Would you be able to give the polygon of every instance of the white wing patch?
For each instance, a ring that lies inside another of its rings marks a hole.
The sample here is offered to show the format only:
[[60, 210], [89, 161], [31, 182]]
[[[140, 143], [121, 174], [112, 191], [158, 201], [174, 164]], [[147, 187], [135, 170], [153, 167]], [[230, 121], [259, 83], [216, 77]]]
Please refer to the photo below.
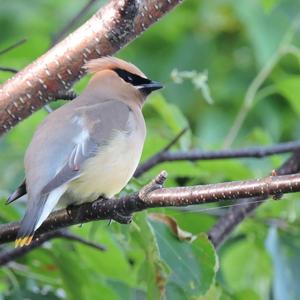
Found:
[[87, 143], [90, 137], [89, 134], [90, 133], [86, 130], [82, 130], [81, 132], [73, 141], [75, 144], [75, 146], [69, 158], [68, 164], [71, 170], [79, 170], [80, 166], [80, 162], [82, 157], [88, 155], [87, 150]]

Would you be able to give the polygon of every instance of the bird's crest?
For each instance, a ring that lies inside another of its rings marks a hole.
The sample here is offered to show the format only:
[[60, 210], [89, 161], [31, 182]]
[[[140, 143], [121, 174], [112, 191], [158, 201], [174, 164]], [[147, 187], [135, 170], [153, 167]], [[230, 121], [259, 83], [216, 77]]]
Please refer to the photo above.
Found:
[[101, 71], [108, 70], [112, 70], [119, 69], [124, 70], [142, 77], [146, 78], [145, 74], [134, 65], [121, 59], [114, 57], [108, 56], [107, 56], [100, 58], [91, 60], [87, 62], [84, 66], [85, 70], [86, 68], [89, 73], [95, 73]]

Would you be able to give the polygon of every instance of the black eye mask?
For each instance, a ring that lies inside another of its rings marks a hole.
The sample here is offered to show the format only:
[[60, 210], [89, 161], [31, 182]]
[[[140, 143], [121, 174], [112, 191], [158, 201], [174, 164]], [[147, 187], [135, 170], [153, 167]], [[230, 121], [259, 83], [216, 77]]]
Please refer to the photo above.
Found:
[[125, 81], [135, 86], [138, 86], [151, 83], [151, 80], [150, 80], [146, 78], [141, 77], [135, 74], [129, 72], [122, 69], [117, 69], [119, 68], [113, 70]]

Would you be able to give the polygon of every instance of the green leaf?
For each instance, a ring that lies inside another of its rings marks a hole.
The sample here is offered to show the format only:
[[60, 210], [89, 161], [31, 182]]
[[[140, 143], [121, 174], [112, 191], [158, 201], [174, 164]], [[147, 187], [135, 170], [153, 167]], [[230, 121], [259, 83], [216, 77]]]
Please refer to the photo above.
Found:
[[262, 299], [258, 294], [257, 292], [251, 289], [247, 289], [240, 291], [234, 294], [234, 300], [242, 300], [247, 299], [256, 300], [260, 300]]
[[109, 281], [109, 283], [113, 288], [113, 289], [119, 296], [119, 300], [130, 299], [130, 300], [134, 300], [145, 299], [146, 293], [143, 291], [139, 289], [135, 289], [120, 281]]
[[[79, 299], [97, 299], [100, 293], [103, 299], [110, 300], [118, 300], [118, 296], [97, 271], [97, 266], [95, 263], [95, 269], [88, 268], [82, 260], [82, 259], [78, 253], [72, 249], [72, 244], [70, 249], [67, 247], [71, 245], [66, 245], [62, 242], [60, 247], [57, 246], [55, 250], [55, 259], [56, 263], [60, 270], [62, 280], [64, 284], [63, 287], [68, 295], [68, 299], [76, 300]], [[69, 252], [71, 250], [73, 255]], [[97, 253], [100, 255], [102, 253]]]
[[159, 299], [165, 287], [164, 279], [167, 275], [167, 270], [163, 264], [161, 260], [159, 255], [158, 248], [153, 230], [147, 221], [147, 212], [137, 214], [135, 217], [135, 222], [136, 226], [134, 231], [132, 235], [135, 241], [141, 246], [144, 251], [145, 256], [143, 265], [141, 267], [139, 274], [139, 279], [144, 282], [147, 288], [147, 299], [150, 300], [155, 299]]
[[265, 11], [269, 12], [270, 11], [271, 11], [274, 6], [278, 3], [278, 0], [262, 0], [262, 3], [264, 7]]
[[[81, 261], [85, 268], [98, 273], [110, 279], [123, 281], [130, 285], [135, 284], [135, 274], [131, 268], [124, 250], [115, 237], [112, 231], [104, 222], [100, 223], [98, 221], [96, 232], [94, 232], [94, 238], [92, 239], [94, 242], [103, 244], [109, 250], [101, 252], [80, 243], [75, 243], [74, 246], [76, 248], [77, 256]], [[76, 233], [86, 237], [92, 228], [92, 223], [86, 224], [80, 228], [74, 228]]]
[[[159, 93], [155, 94], [148, 103], [153, 107], [164, 121], [169, 128], [173, 131], [174, 135], [178, 134], [182, 129], [189, 127], [189, 124], [186, 118], [182, 113], [177, 106], [174, 105], [167, 102], [163, 96]], [[191, 141], [191, 135], [187, 132], [180, 138], [179, 143], [183, 149], [189, 148]]]
[[221, 294], [222, 296], [222, 292], [221, 288], [215, 285], [212, 285], [208, 291], [204, 296], [200, 296], [197, 300], [220, 300]]
[[249, 35], [250, 41], [253, 45], [257, 61], [260, 67], [262, 67], [278, 49], [284, 35], [291, 24], [292, 15], [289, 19], [285, 18], [282, 18], [282, 12], [283, 8], [274, 10], [267, 15], [264, 12], [258, 0], [252, 0], [250, 1], [234, 1], [234, 5], [236, 8], [237, 14]]
[[222, 256], [221, 263], [221, 271], [225, 282], [229, 289], [235, 293], [239, 293], [246, 290], [250, 287], [263, 299], [268, 299], [271, 282], [271, 278], [272, 272], [270, 259], [262, 244], [252, 236], [252, 238], [245, 239], [235, 243], [226, 248], [226, 249]]
[[193, 243], [178, 240], [171, 232], [169, 228], [163, 223], [153, 221], [149, 221], [154, 231], [159, 251], [160, 257], [170, 269], [170, 273], [168, 278], [168, 282], [166, 288], [166, 294], [173, 293], [174, 285], [175, 285], [177, 289], [181, 289], [187, 297], [192, 297], [202, 295], [206, 293], [214, 281], [216, 269], [217, 269], [217, 257], [213, 246], [210, 242], [205, 234], [201, 234]]
[[278, 90], [286, 99], [291, 106], [294, 111], [298, 114], [299, 117], [300, 113], [300, 100], [299, 102], [300, 94], [300, 76], [289, 76], [289, 77], [283, 80], [278, 81], [276, 85]]

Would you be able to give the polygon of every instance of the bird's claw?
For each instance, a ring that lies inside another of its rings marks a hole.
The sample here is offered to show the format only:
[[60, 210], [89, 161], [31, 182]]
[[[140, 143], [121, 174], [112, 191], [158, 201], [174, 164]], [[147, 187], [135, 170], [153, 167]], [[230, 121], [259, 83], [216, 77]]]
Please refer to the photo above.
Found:
[[104, 194], [102, 194], [93, 202], [92, 203], [92, 209], [96, 209], [94, 210], [98, 209], [98, 204], [102, 204], [100, 203], [105, 202], [111, 199], [107, 198]]
[[111, 219], [116, 221], [117, 222], [121, 224], [130, 224], [132, 221], [132, 215], [124, 214], [123, 214], [119, 212], [114, 212]]
[[67, 214], [70, 218], [72, 215], [72, 209], [73, 209], [75, 205], [73, 204], [71, 204], [67, 206], [66, 209]]

